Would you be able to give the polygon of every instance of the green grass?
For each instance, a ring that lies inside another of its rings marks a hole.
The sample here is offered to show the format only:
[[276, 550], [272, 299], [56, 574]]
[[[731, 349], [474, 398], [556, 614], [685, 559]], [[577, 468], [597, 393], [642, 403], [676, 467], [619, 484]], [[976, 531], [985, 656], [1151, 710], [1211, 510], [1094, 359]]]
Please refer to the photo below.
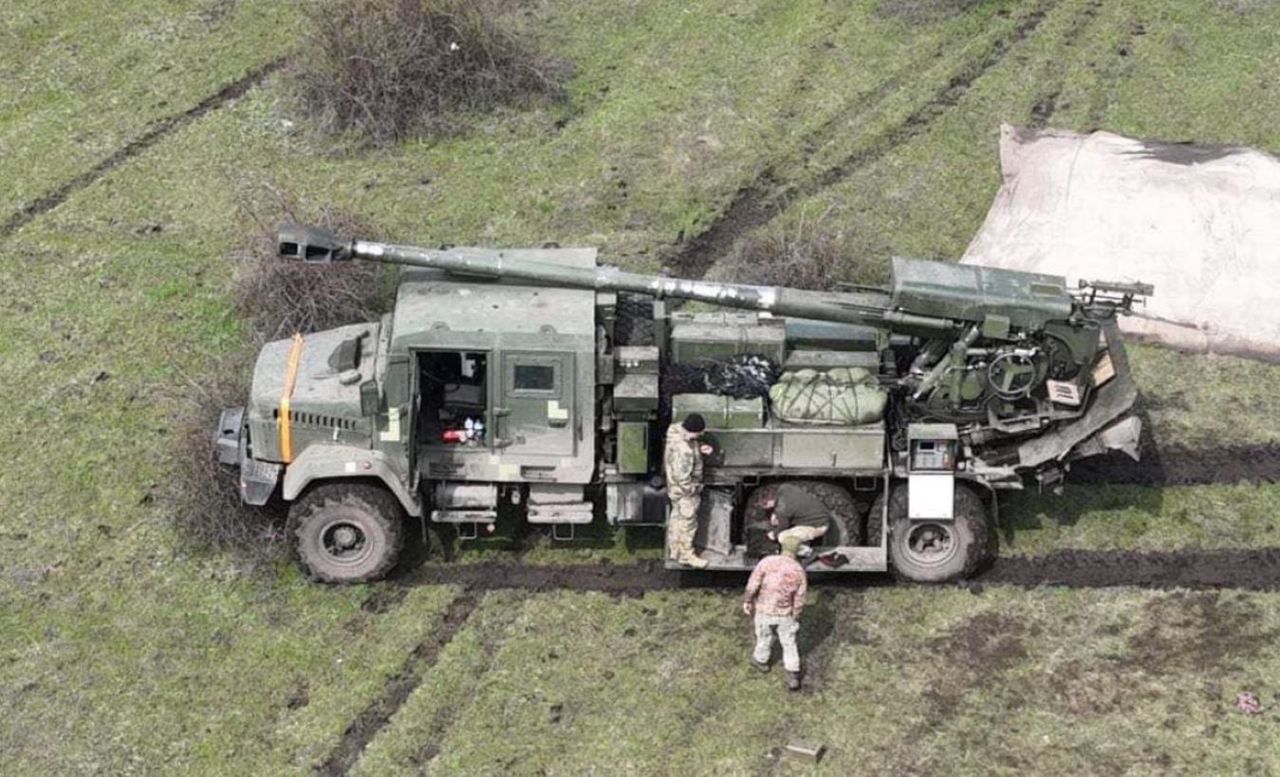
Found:
[[278, 34], [297, 19], [288, 2], [207, 0], [46, 3], [18, 0], [8, 4], [0, 29], [0, 77], [6, 88], [0, 92], [0, 210], [5, 216], [108, 157], [120, 147], [144, 134], [154, 122], [191, 108], [207, 95], [285, 53], [294, 43]]
[[1183, 550], [1280, 547], [1280, 486], [1210, 485], [1205, 486], [1160, 488], [1111, 486], [1105, 487], [1068, 486], [1062, 496], [1030, 492], [1005, 495], [1000, 506], [1003, 527], [1001, 555], [1026, 556], [1043, 555], [1066, 549], [1097, 550]]
[[[173, 527], [172, 475], [184, 425], [211, 369], [251, 362], [252, 337], [230, 303], [230, 253], [250, 227], [237, 216], [238, 193], [266, 182], [370, 219], [388, 240], [434, 243], [601, 245], [607, 260], [655, 270], [766, 170], [781, 184], [811, 185], [832, 165], [866, 150], [995, 45], [1030, 13], [1024, 4], [991, 3], [913, 23], [865, 2], [550, 2], [529, 6], [521, 21], [539, 45], [576, 65], [567, 102], [480, 117], [473, 133], [354, 154], [304, 132], [279, 78], [179, 130], [4, 241], [0, 254], [7, 292], [0, 306], [0, 452], [0, 634], [0, 744], [14, 773], [134, 772], [303, 773], [326, 758], [345, 727], [434, 628], [453, 591], [424, 587], [378, 615], [359, 610], [374, 588], [334, 589], [307, 584], [290, 568], [197, 549]], [[785, 698], [778, 679], [743, 672], [744, 626], [728, 600], [712, 592], [663, 593], [617, 603], [599, 596], [491, 594], [360, 764], [370, 774], [416, 764], [428, 735], [441, 740], [435, 770], [581, 770], [616, 762], [624, 770], [756, 771], [781, 732], [829, 742], [828, 770], [933, 771], [942, 752], [1013, 768], [1035, 757], [1054, 771], [1083, 771], [1094, 763], [1156, 772], [1161, 748], [1202, 773], [1275, 763], [1266, 716], [1254, 720], [1221, 712], [1236, 686], [1276, 675], [1253, 642], [1236, 663], [1211, 667], [1220, 689], [1212, 699], [1180, 648], [1209, 635], [1166, 594], [990, 591], [985, 595], [911, 589], [818, 599], [811, 638], [826, 664], [818, 697]], [[921, 131], [830, 187], [796, 200], [770, 229], [821, 211], [871, 278], [889, 253], [957, 256], [978, 224], [998, 183], [994, 144], [999, 120], [1023, 121], [1047, 89], [1061, 87], [1055, 124], [1280, 147], [1268, 86], [1277, 74], [1276, 5], [1243, 15], [1212, 3], [1109, 3], [1090, 21], [1083, 2], [1064, 0], [1028, 38]], [[1, 27], [0, 212], [10, 213], [291, 46], [288, 3], [17, 4]], [[1017, 530], [1006, 552], [1039, 553], [1062, 547], [1202, 547], [1273, 544], [1276, 488], [1073, 489], [1066, 500], [1018, 498], [1007, 512]], [[1256, 444], [1276, 441], [1275, 368], [1136, 348], [1133, 365], [1161, 445]], [[951, 686], [937, 655], [965, 654], [965, 624], [990, 610], [1027, 627], [1016, 635], [1031, 660], [1001, 668], [993, 685], [967, 664]], [[653, 542], [608, 536], [575, 551], [539, 545], [525, 557], [536, 563], [654, 556]], [[1240, 614], [1227, 633], [1274, 633], [1274, 596], [1222, 594]], [[1150, 657], [1129, 643], [1149, 619], [1159, 626]], [[1154, 660], [1159, 670], [1112, 663], [1111, 654]], [[955, 714], [934, 715], [933, 686]], [[1079, 19], [1086, 22], [1070, 47], [1061, 40]]]
[[[1280, 766], [1272, 716], [1251, 718], [1233, 710], [1235, 693], [1248, 689], [1270, 704], [1276, 695], [1277, 660], [1268, 647], [1280, 632], [1280, 609], [1275, 594], [988, 590], [982, 594], [918, 588], [847, 593], [820, 592], [806, 613], [799, 643], [810, 661], [810, 691], [788, 696], [778, 671], [762, 676], [747, 666], [751, 631], [734, 598], [699, 592], [662, 593], [618, 601], [596, 594], [561, 593], [487, 602], [365, 754], [358, 773], [586, 773], [606, 767], [614, 774], [750, 774], [777, 766], [783, 773], [864, 774], [936, 773], [983, 774], [1034, 771], [1063, 774], [1187, 771], [1206, 774], [1264, 771]], [[829, 751], [818, 769], [774, 754], [794, 739], [823, 743]]]

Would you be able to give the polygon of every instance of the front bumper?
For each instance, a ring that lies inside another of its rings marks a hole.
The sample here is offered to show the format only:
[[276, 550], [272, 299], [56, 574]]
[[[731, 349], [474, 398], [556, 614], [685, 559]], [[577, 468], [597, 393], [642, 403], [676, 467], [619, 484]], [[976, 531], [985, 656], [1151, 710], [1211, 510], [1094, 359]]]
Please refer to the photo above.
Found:
[[248, 505], [262, 506], [269, 500], [279, 481], [282, 465], [250, 458], [248, 454], [248, 435], [244, 420], [244, 407], [223, 409], [214, 437], [214, 442], [217, 458], [220, 464], [239, 468], [239, 488], [242, 501]]

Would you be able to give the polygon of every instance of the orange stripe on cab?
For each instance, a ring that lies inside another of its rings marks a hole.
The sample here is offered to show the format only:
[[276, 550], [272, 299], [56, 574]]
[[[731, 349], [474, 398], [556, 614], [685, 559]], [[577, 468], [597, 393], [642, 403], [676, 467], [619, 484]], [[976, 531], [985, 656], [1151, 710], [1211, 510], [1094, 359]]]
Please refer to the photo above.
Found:
[[286, 463], [292, 462], [293, 456], [290, 416], [290, 409], [291, 397], [294, 390], [303, 344], [303, 336], [296, 332], [293, 336], [293, 345], [290, 354], [284, 386], [280, 402], [278, 422], [280, 451], [282, 460]]

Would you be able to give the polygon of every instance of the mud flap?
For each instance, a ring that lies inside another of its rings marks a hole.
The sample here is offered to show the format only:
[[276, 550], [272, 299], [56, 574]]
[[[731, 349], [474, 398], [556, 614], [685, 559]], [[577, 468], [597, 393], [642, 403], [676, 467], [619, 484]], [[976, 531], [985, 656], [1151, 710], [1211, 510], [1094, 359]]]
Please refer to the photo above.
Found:
[[729, 490], [708, 488], [704, 490], [697, 519], [697, 526], [693, 546], [724, 555], [729, 555], [733, 550], [731, 539], [731, 520], [733, 509], [733, 498]]
[[1075, 459], [1104, 454], [1111, 450], [1120, 450], [1135, 461], [1140, 460], [1139, 443], [1142, 426], [1141, 420], [1135, 416], [1131, 416], [1105, 429], [1076, 446], [1073, 450], [1070, 458]]

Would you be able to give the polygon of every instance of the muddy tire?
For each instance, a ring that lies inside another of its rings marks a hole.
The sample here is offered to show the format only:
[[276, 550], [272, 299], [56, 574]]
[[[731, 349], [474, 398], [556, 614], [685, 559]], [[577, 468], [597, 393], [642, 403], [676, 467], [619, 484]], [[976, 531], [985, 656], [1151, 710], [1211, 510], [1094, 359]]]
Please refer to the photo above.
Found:
[[656, 343], [655, 323], [653, 317], [653, 297], [619, 294], [616, 307], [615, 338], [617, 345], [628, 346], [650, 346]]
[[319, 485], [311, 489], [290, 508], [288, 529], [295, 540], [296, 561], [309, 578], [323, 582], [345, 584], [368, 582], [381, 579], [395, 566], [403, 545], [405, 514], [397, 498], [380, 484], [345, 482]]
[[[815, 543], [813, 547], [834, 547], [844, 545], [859, 545], [861, 540], [861, 520], [856, 503], [848, 490], [835, 484], [818, 481], [798, 481], [789, 481], [792, 485], [799, 486], [822, 502], [833, 514], [826, 533]], [[744, 511], [744, 526], [765, 526], [768, 522], [768, 512], [763, 505], [766, 500], [774, 497], [781, 483], [769, 483], [756, 488], [748, 498]]]
[[[889, 559], [896, 577], [907, 581], [935, 583], [968, 578], [993, 554], [994, 536], [983, 501], [969, 488], [957, 482], [955, 490], [954, 520], [950, 521], [912, 520], [907, 517], [908, 490], [904, 485], [893, 488], [889, 498], [888, 525], [889, 529], [888, 548]], [[885, 497], [883, 493], [875, 501], [868, 517], [868, 539], [879, 543], [878, 517], [883, 507]]]

